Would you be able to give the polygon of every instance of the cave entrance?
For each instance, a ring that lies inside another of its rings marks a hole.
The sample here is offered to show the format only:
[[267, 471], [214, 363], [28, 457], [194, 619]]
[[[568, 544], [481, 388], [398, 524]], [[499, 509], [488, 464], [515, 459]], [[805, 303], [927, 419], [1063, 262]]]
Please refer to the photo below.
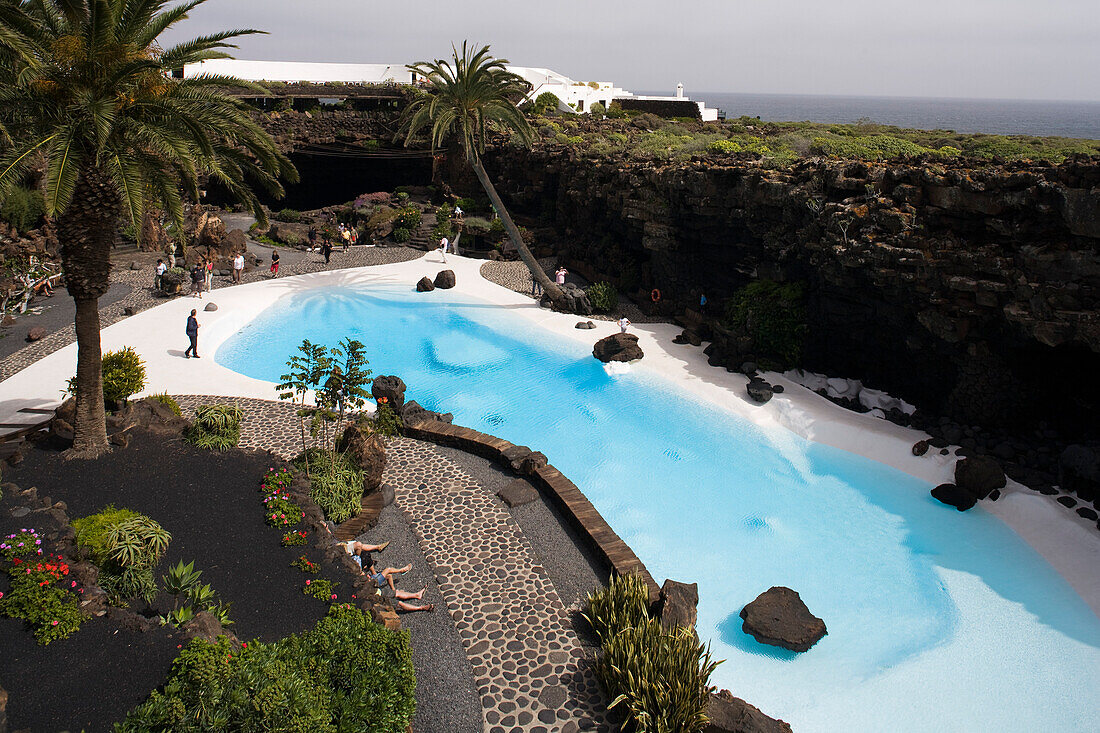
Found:
[[[257, 189], [259, 200], [274, 211], [288, 208], [305, 211], [346, 203], [361, 194], [379, 191], [392, 191], [399, 186], [427, 186], [432, 182], [432, 158], [420, 151], [389, 150], [365, 151], [361, 148], [337, 144], [311, 147], [308, 151], [291, 153], [289, 157], [299, 172], [299, 183], [286, 186], [286, 196], [282, 199], [276, 199]], [[203, 202], [223, 206], [233, 202], [224, 189], [211, 182]]]

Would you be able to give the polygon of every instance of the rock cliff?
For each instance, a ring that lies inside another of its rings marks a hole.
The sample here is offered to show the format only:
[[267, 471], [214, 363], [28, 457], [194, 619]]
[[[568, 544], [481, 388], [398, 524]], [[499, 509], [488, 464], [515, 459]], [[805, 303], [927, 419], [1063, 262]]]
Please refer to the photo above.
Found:
[[670, 163], [627, 163], [581, 156], [567, 146], [543, 145], [529, 151], [508, 145], [489, 152], [486, 166], [514, 211], [556, 235], [556, 252], [570, 268], [594, 279], [606, 279], [648, 304], [652, 287], [662, 291], [660, 308], [671, 314], [698, 303], [700, 291], [717, 307], [737, 288], [756, 278], [806, 282], [809, 334], [804, 367], [856, 378], [969, 424], [997, 425], [1042, 419], [1075, 432], [1094, 423], [1100, 391], [1092, 378], [1100, 369], [1100, 159], [1076, 158], [1059, 165], [1028, 163], [859, 162], [813, 159], [773, 171], [751, 158]]

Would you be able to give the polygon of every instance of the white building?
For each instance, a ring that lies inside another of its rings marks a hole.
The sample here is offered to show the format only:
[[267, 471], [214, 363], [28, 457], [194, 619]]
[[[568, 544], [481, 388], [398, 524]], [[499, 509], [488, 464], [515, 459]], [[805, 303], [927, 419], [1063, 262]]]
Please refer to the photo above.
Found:
[[[334, 82], [349, 84], [410, 84], [417, 81], [416, 76], [403, 64], [368, 64], [262, 61], [235, 59], [218, 59], [185, 65], [182, 75], [189, 77], [203, 73], [228, 75], [251, 81], [323, 83]], [[663, 101], [690, 101], [684, 94], [682, 84], [678, 85], [676, 97], [639, 97], [607, 81], [593, 82], [578, 81], [546, 68], [508, 66], [508, 70], [522, 77], [533, 86], [527, 97], [532, 100], [546, 92], [551, 92], [562, 102], [561, 110], [587, 113], [597, 102], [608, 108], [614, 99], [633, 99]], [[702, 120], [712, 121], [717, 119], [717, 110], [706, 108], [704, 102], [697, 102]]]

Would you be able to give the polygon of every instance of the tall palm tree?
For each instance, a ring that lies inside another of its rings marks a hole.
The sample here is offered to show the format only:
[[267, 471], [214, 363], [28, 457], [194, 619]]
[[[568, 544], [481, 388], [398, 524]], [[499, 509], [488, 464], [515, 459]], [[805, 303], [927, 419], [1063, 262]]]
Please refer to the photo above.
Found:
[[508, 235], [531, 274], [553, 301], [560, 301], [563, 293], [546, 275], [527, 246], [482, 165], [487, 128], [496, 125], [509, 129], [525, 144], [530, 144], [533, 134], [524, 115], [516, 106], [530, 90], [525, 79], [506, 70], [507, 59], [493, 59], [487, 45], [476, 51], [463, 42], [461, 53], [452, 45], [453, 60], [422, 61], [408, 66], [409, 70], [427, 79], [431, 84], [431, 92], [413, 101], [407, 109], [404, 123], [407, 146], [420, 130], [430, 125], [430, 138], [433, 151], [452, 135], [457, 136], [466, 157], [500, 217]]
[[207, 0], [3, 0], [0, 4], [0, 200], [36, 166], [45, 162], [44, 189], [48, 214], [56, 219], [66, 286], [76, 305], [75, 323], [78, 349], [75, 436], [71, 457], [95, 457], [109, 450], [103, 405], [98, 300], [109, 288], [110, 250], [124, 219], [140, 230], [147, 204], [161, 208], [182, 229], [184, 189], [197, 201], [199, 175], [208, 175], [264, 220], [263, 209], [249, 186], [258, 185], [277, 196], [283, 192], [278, 179], [296, 181], [297, 172], [239, 101], [227, 95], [229, 89], [256, 85], [219, 74], [173, 79], [173, 72], [198, 61], [229, 57], [230, 40], [259, 31], [233, 30], [204, 36], [162, 50], [156, 39]]

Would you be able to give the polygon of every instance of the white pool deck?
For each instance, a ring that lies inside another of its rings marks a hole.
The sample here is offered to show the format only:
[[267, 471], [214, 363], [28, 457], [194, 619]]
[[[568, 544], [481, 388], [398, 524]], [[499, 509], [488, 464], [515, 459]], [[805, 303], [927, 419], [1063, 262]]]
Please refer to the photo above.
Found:
[[[278, 299], [308, 289], [343, 285], [404, 284], [411, 288], [423, 276], [433, 277], [442, 268], [456, 271], [456, 292], [513, 309], [532, 321], [532, 327], [589, 344], [619, 329], [613, 322], [595, 321], [595, 330], [576, 330], [577, 316], [541, 310], [533, 300], [483, 279], [479, 270], [484, 261], [450, 255], [445, 266], [436, 252], [402, 263], [286, 277], [216, 290], [202, 298], [180, 297], [137, 314], [102, 330], [104, 351], [132, 346], [146, 362], [148, 393], [223, 395], [275, 399], [274, 385], [232, 371], [216, 363], [214, 356], [219, 346]], [[649, 323], [630, 326], [646, 356], [629, 369], [652, 370], [708, 401], [763, 427], [782, 427], [805, 438], [879, 461], [932, 484], [951, 482], [955, 458], [932, 451], [924, 457], [912, 456], [911, 446], [927, 434], [842, 408], [778, 374], [768, 373], [767, 380], [786, 389], [762, 407], [750, 402], [745, 392], [746, 377], [709, 366], [701, 348], [671, 344], [681, 329], [673, 324]], [[998, 502], [982, 502], [975, 511], [987, 511], [1003, 520], [1053, 566], [1100, 617], [1100, 532], [1050, 500], [1011, 481]], [[76, 344], [70, 344], [0, 384], [0, 423], [27, 423], [35, 419], [19, 409], [53, 407], [60, 403], [68, 378], [75, 374]], [[198, 309], [200, 359], [183, 359], [188, 342], [183, 329], [191, 308]], [[218, 305], [216, 312], [202, 310], [210, 301]]]

